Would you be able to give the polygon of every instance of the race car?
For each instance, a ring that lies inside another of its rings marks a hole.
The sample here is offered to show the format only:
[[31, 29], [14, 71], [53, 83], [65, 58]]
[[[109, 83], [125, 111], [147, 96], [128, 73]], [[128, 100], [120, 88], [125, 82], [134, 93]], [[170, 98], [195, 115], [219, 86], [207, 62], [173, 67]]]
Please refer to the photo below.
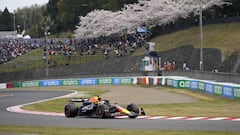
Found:
[[[121, 116], [125, 115], [129, 117], [130, 118], [135, 118], [140, 115], [145, 115], [143, 108], [138, 108], [138, 106], [137, 105], [133, 103], [129, 103], [126, 108], [126, 109], [120, 106], [116, 103], [110, 103], [110, 101], [108, 100], [100, 100], [102, 99], [98, 96], [94, 96], [96, 97], [88, 98], [71, 98], [68, 103], [68, 104], [65, 105], [64, 110], [65, 115], [67, 118], [79, 116], [84, 116], [96, 118], [113, 118], [116, 116]], [[76, 104], [79, 103], [81, 104]]]

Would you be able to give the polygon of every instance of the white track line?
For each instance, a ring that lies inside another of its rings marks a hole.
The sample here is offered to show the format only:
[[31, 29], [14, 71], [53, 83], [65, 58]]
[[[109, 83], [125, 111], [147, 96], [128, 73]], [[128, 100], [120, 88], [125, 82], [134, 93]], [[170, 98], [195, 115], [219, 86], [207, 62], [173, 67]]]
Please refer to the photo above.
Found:
[[60, 116], [64, 116], [63, 113], [47, 112], [40, 112], [34, 111], [24, 110], [20, 108], [26, 105], [29, 105], [37, 103], [39, 103], [43, 102], [57, 99], [70, 97], [77, 94], [79, 92], [75, 91], [73, 93], [62, 96], [57, 97], [53, 98], [47, 99], [42, 100], [29, 103], [19, 105], [8, 107], [6, 110], [10, 112], [21, 113], [31, 114], [44, 115]]

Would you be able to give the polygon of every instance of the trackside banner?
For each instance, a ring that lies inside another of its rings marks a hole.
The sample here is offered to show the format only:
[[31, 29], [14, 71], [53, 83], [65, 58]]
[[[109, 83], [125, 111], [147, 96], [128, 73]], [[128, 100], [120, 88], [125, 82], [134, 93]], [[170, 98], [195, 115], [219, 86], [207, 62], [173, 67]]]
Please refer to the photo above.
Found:
[[191, 85], [191, 84], [190, 80], [183, 80], [171, 79], [167, 78], [167, 82], [166, 80], [167, 84], [167, 86], [171, 86], [172, 87], [182, 89], [180, 88], [185, 88], [190, 89]]
[[188, 80], [179, 80], [177, 83], [177, 88], [190, 88], [190, 81]]
[[133, 78], [112, 78], [112, 84], [133, 84]]
[[223, 93], [223, 86], [218, 84], [215, 84], [214, 87], [214, 94], [218, 95], [222, 95]]
[[40, 81], [24, 81], [26, 82], [22, 82], [21, 87], [39, 87], [40, 85]]
[[62, 86], [62, 80], [45, 80], [40, 82], [40, 86], [44, 86], [42, 87], [49, 86]]
[[193, 80], [191, 81], [190, 82], [190, 89], [193, 90], [199, 90], [199, 81]]
[[79, 84], [77, 79], [70, 79], [66, 80], [62, 80], [62, 85], [65, 86], [71, 86], [78, 85]]
[[14, 88], [22, 87], [22, 82], [15, 82], [13, 85]]
[[213, 94], [214, 92], [214, 84], [210, 83], [206, 83], [205, 86], [205, 91], [208, 93]]
[[205, 84], [206, 86], [205, 82], [200, 82], [202, 81], [198, 82], [198, 90], [203, 91], [205, 91]]
[[120, 84], [133, 84], [133, 78], [120, 78]]
[[240, 87], [234, 87], [234, 96], [233, 94], [234, 98], [240, 98]]
[[112, 84], [112, 78], [99, 78], [98, 82], [99, 81], [98, 83], [101, 84]]
[[210, 81], [201, 80], [193, 79], [185, 77], [171, 76], [140, 76], [136, 77], [110, 77], [94, 78], [90, 78], [68, 79], [47, 80], [29, 81], [17, 82], [11, 83], [13, 82], [5, 83], [0, 83], [0, 89], [7, 88], [29, 87], [36, 87], [57, 86], [73, 86], [94, 85], [106, 85], [104, 84], [110, 85], [133, 84], [145, 86], [151, 86], [164, 85], [175, 88], [180, 89], [198, 90], [201, 91], [211, 94], [219, 95], [228, 98], [236, 98], [240, 99], [240, 85], [238, 84], [226, 83], [222, 83]]
[[98, 83], [98, 79], [96, 78], [88, 78], [84, 79], [80, 79], [79, 81], [79, 85], [97, 85]]
[[167, 79], [166, 84], [168, 86], [172, 86], [173, 88], [173, 79], [171, 79], [167, 78], [166, 81]]
[[223, 96], [229, 98], [233, 98], [234, 96], [233, 87], [229, 86], [223, 86]]
[[119, 78], [112, 78], [112, 84], [121, 84], [121, 79]]

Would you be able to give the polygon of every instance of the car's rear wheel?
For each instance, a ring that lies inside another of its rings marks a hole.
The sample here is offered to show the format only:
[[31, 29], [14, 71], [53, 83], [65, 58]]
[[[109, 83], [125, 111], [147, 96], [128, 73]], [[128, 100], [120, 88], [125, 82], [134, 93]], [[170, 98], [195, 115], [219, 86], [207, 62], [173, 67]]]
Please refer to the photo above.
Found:
[[109, 107], [107, 105], [103, 104], [101, 105], [100, 105], [97, 107], [96, 112], [97, 117], [102, 118], [108, 117], [109, 113]]
[[77, 116], [78, 109], [77, 108], [74, 104], [67, 104], [66, 106], [65, 104], [64, 110], [65, 116], [68, 118]]

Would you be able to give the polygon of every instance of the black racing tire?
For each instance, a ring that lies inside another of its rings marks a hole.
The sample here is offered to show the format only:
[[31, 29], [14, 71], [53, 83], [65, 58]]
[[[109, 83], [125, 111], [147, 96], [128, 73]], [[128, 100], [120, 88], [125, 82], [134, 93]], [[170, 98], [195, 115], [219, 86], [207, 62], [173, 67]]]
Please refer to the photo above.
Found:
[[72, 118], [77, 116], [78, 108], [73, 104], [67, 104], [66, 106], [65, 104], [64, 110], [65, 116], [68, 118]]
[[[109, 111], [109, 107], [107, 105], [103, 104], [101, 105], [99, 105], [96, 110], [96, 116], [100, 118], [104, 118], [108, 116]], [[106, 111], [107, 111], [107, 112], [106, 113]]]
[[127, 105], [126, 109], [131, 112], [133, 112], [137, 114], [139, 114], [139, 109], [137, 105], [132, 103], [131, 103]]

